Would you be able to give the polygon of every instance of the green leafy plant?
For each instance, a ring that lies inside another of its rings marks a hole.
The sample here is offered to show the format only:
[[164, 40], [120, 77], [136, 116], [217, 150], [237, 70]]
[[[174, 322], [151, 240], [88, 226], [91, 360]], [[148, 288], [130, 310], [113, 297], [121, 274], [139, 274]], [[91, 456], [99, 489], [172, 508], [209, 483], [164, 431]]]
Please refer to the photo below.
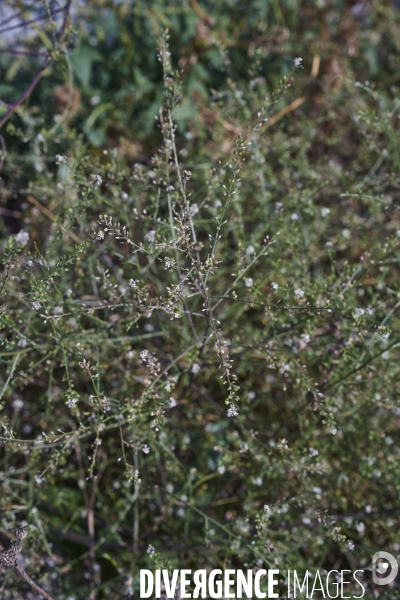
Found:
[[[340, 3], [308, 14], [302, 3], [249, 4], [247, 12], [237, 5], [138, 3], [133, 6], [102, 4], [92, 29], [75, 32], [78, 40], [66, 55], [80, 89], [82, 105], [71, 120], [67, 111], [54, 130], [54, 114], [35, 111], [35, 99], [12, 115], [4, 135], [7, 153], [3, 168], [1, 271], [0, 290], [0, 388], [2, 440], [2, 534], [25, 522], [30, 533], [23, 553], [34, 580], [50, 595], [61, 599], [137, 597], [139, 568], [269, 568], [305, 570], [365, 569], [366, 598], [390, 597], [371, 582], [367, 569], [377, 548], [398, 554], [398, 387], [400, 218], [397, 205], [399, 182], [399, 104], [392, 90], [382, 90], [396, 70], [368, 39], [372, 32], [390, 31], [394, 41], [397, 23], [389, 9], [371, 4], [371, 19], [346, 12]], [[343, 14], [363, 24], [355, 39], [361, 50], [334, 72], [330, 58], [322, 68], [318, 56], [338, 42], [318, 39], [321, 16], [336, 14], [337, 32], [346, 30]], [[300, 60], [300, 38], [275, 40], [277, 26], [294, 32], [307, 18], [314, 51]], [[205, 51], [195, 46], [198, 62], [182, 61], [179, 48], [206, 27], [211, 40]], [[360, 83], [352, 76], [369, 62], [387, 65], [381, 77]], [[1, 590], [3, 598], [21, 598], [21, 583], [9, 568]], [[122, 100], [132, 73], [138, 100], [127, 113]], [[149, 39], [142, 55], [128, 37], [127, 24]], [[37, 99], [63, 72], [55, 62], [48, 79], [36, 87]], [[143, 126], [139, 152], [127, 155], [126, 140]], [[193, 105], [193, 90], [207, 90], [198, 106]], [[116, 103], [106, 94], [111, 81], [116, 83]], [[96, 105], [87, 101], [95, 94], [105, 94]], [[247, 26], [242, 37], [234, 21]], [[118, 126], [133, 127], [120, 136]], [[152, 126], [146, 124], [146, 111], [151, 112]]]

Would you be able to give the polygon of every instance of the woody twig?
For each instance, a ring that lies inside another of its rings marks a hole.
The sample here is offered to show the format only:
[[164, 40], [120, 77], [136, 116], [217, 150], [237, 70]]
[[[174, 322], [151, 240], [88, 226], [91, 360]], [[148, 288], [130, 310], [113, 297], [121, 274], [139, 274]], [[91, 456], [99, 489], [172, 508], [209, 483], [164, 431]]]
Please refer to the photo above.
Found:
[[32, 580], [22, 567], [17, 563], [17, 555], [23, 550], [23, 542], [28, 534], [28, 528], [25, 526], [19, 526], [15, 533], [17, 539], [11, 542], [7, 548], [0, 551], [0, 564], [4, 566], [12, 566], [14, 565], [17, 571], [29, 584], [32, 587], [38, 592], [47, 600], [55, 600]]

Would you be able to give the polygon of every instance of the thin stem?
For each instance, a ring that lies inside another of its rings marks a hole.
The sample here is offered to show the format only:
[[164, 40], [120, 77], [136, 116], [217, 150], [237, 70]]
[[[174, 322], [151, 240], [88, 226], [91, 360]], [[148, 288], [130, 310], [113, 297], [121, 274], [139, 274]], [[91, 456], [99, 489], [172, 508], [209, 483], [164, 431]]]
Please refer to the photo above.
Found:
[[6, 148], [3, 136], [1, 134], [0, 136], [0, 140], [1, 148], [2, 152], [0, 162], [0, 172], [1, 172], [4, 162], [6, 155]]
[[0, 401], [3, 396], [3, 395], [7, 388], [13, 376], [15, 368], [20, 357], [20, 354], [18, 353], [15, 358], [12, 365], [11, 369], [8, 376], [7, 380], [4, 385], [1, 391], [0, 396]]
[[15, 563], [15, 567], [16, 569], [19, 573], [29, 584], [30, 585], [47, 600], [54, 600], [50, 595], [46, 593], [43, 589], [34, 582], [24, 570], [16, 561]]
[[0, 53], [5, 53], [15, 55], [20, 55], [34, 57], [42, 56], [43, 57], [47, 56], [47, 54], [48, 53], [39, 51], [37, 52], [31, 51], [17, 50], [9, 48], [0, 48]]
[[28, 87], [24, 91], [21, 95], [10, 107], [8, 111], [0, 121], [0, 130], [3, 126], [9, 119], [21, 103], [28, 97], [31, 92], [36, 86], [42, 76], [43, 73], [50, 63], [52, 58], [49, 54], [44, 61], [42, 66]]
[[[0, 30], [0, 34], [4, 33], [8, 33], [10, 31], [32, 24], [47, 18], [48, 14], [46, 12], [28, 21], [21, 22], [15, 25]], [[53, 15], [64, 11], [66, 7], [55, 10], [53, 13]]]
[[362, 363], [353, 368], [340, 377], [329, 384], [322, 388], [323, 393], [324, 392], [335, 387], [341, 383], [342, 383], [352, 375], [359, 371], [363, 369], [371, 363], [376, 359], [380, 357], [383, 353], [399, 343], [400, 341], [397, 337], [391, 344], [380, 350], [380, 351], [369, 358]]
[[26, 6], [19, 12], [15, 13], [11, 15], [7, 18], [0, 22], [0, 27], [2, 27], [13, 20], [19, 17], [29, 10], [36, 8], [34, 2], [33, 4]]
[[[134, 525], [133, 540], [133, 544], [134, 552], [138, 552], [139, 540], [139, 500], [138, 502], [139, 494], [139, 482], [135, 480], [134, 492], [137, 498], [134, 507]], [[139, 472], [139, 467], [138, 452], [135, 448], [134, 461], [135, 470]]]
[[[9, 106], [9, 108], [7, 112], [0, 121], [0, 130], [9, 119], [18, 107], [29, 95], [36, 86], [41, 78], [44, 72], [53, 59], [52, 53], [48, 53], [41, 67], [29, 85], [15, 102]], [[64, 8], [56, 10], [53, 14], [64, 11], [64, 19], [56, 40], [61, 44], [69, 19], [69, 11], [73, 0], [68, 0]], [[13, 27], [9, 28], [13, 30]]]

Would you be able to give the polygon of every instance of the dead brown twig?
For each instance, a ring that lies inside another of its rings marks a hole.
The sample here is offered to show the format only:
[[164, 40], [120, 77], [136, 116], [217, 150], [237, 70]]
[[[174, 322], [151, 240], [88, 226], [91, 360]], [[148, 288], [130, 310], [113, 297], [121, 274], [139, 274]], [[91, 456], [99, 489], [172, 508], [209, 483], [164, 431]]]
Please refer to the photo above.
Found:
[[[47, 208], [44, 206], [37, 200], [32, 196], [28, 194], [27, 199], [27, 200], [37, 208], [45, 215], [53, 221], [56, 219], [55, 215]], [[70, 237], [76, 242], [79, 243], [80, 241], [78, 237], [72, 232], [68, 232]]]
[[7, 548], [0, 551], [0, 564], [7, 567], [14, 565], [19, 574], [38, 592], [47, 600], [55, 600], [32, 580], [22, 567], [18, 564], [16, 559], [18, 554], [23, 550], [23, 544], [25, 539], [28, 535], [28, 528], [25, 526], [19, 526], [15, 533], [17, 539], [9, 543]]
[[[268, 129], [276, 123], [287, 114], [297, 109], [306, 101], [306, 97], [299, 97], [281, 110], [265, 123], [262, 129]], [[316, 78], [319, 72], [320, 64], [320, 55], [314, 55], [313, 60], [311, 72], [311, 77]]]
[[[289, 104], [274, 115], [267, 121], [263, 125], [260, 129], [264, 130], [268, 129], [274, 125], [286, 115], [300, 107], [306, 100], [305, 96], [296, 99]], [[311, 73], [311, 77], [315, 79], [318, 75], [320, 67], [320, 55], [314, 55], [312, 65]], [[237, 128], [224, 120], [223, 127], [231, 131], [237, 132]]]
[[24, 570], [16, 561], [15, 563], [15, 567], [19, 574], [39, 593], [47, 600], [54, 600], [50, 595], [46, 593], [43, 589], [34, 582]]
[[198, 0], [190, 0], [193, 9], [196, 14], [203, 20], [211, 25], [213, 25], [215, 22], [214, 18], [207, 14], [200, 6], [197, 1]]

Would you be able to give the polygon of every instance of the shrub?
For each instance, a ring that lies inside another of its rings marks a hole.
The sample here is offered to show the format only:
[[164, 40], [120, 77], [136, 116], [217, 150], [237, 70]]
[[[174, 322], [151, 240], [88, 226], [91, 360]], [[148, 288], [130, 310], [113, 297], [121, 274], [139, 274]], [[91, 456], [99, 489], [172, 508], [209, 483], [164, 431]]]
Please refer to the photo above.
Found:
[[[196, 117], [176, 123], [182, 107], [191, 102], [191, 92], [173, 66], [167, 34], [162, 35], [157, 49], [164, 99], [157, 116], [158, 131], [144, 146], [155, 151], [130, 163], [122, 146], [95, 149], [83, 124], [61, 121], [56, 133], [48, 126], [47, 115], [23, 113], [10, 121], [6, 135], [4, 232], [19, 224], [2, 243], [0, 336], [3, 463], [2, 528], [9, 531], [25, 520], [31, 527], [24, 554], [31, 573], [56, 598], [118, 598], [138, 593], [138, 568], [274, 567], [300, 570], [366, 568], [378, 547], [396, 554], [400, 548], [397, 530], [398, 471], [398, 267], [400, 239], [398, 102], [376, 86], [327, 73], [316, 89], [315, 71], [307, 80], [311, 61], [297, 59], [272, 93], [270, 82], [260, 75], [261, 55], [256, 51], [247, 64], [246, 78], [225, 79]], [[11, 576], [3, 587], [3, 598], [20, 598], [21, 583]], [[20, 146], [25, 138], [31, 149], [25, 169], [21, 168]], [[20, 181], [26, 186], [15, 209], [10, 202]], [[385, 595], [368, 580], [367, 598]]]

